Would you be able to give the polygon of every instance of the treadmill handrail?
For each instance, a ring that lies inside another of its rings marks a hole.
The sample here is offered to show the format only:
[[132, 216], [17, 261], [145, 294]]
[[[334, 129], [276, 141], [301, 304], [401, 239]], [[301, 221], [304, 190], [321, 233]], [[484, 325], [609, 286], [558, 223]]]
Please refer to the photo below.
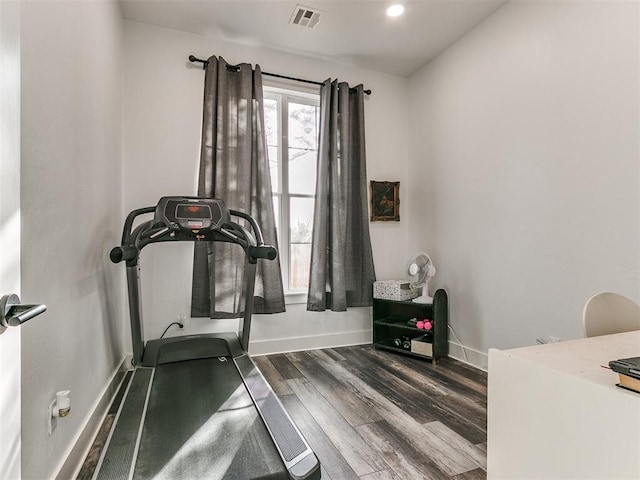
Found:
[[229, 213], [234, 216], [245, 219], [250, 225], [254, 233], [256, 240], [256, 245], [249, 245], [247, 251], [251, 263], [255, 263], [258, 258], [273, 260], [277, 257], [277, 251], [274, 246], [265, 245], [262, 232], [258, 224], [254, 218], [247, 213], [234, 210], [230, 210]]
[[[144, 214], [153, 213], [156, 211], [156, 206], [152, 206], [133, 210], [127, 216], [124, 224], [121, 242], [121, 246], [136, 246], [140, 249], [145, 245], [136, 245], [143, 232], [141, 231], [154, 226], [153, 222], [147, 222], [142, 228], [138, 228], [132, 233], [133, 223], [137, 217]], [[226, 232], [225, 236], [235, 243], [240, 243], [243, 248], [254, 247], [266, 247], [262, 231], [255, 219], [250, 215], [244, 212], [236, 210], [229, 210], [230, 215], [246, 220], [250, 225], [255, 241], [255, 245], [252, 245], [251, 239], [251, 235], [246, 235], [244, 241], [239, 242]], [[248, 233], [244, 228], [233, 221], [234, 226], [240, 227], [244, 234]], [[274, 259], [268, 255], [261, 255], [256, 258], [265, 258]]]
[[[134, 221], [138, 216], [155, 212], [157, 207], [146, 207], [132, 211], [127, 217], [123, 228], [122, 245], [112, 250], [111, 258], [114, 263], [125, 260], [133, 264], [137, 263], [138, 254], [147, 244], [171, 240], [171, 238], [161, 238], [172, 229], [168, 226], [160, 227], [150, 220], [139, 225], [132, 231]], [[244, 212], [236, 210], [229, 210], [230, 215], [247, 221], [252, 231], [252, 233], [236, 222], [226, 223], [214, 230], [220, 236], [215, 241], [224, 241], [238, 244], [246, 251], [250, 263], [254, 263], [260, 258], [274, 260], [277, 256], [277, 251], [273, 246], [265, 245], [262, 231], [256, 220], [250, 215]], [[155, 232], [165, 232], [156, 237]]]
[[248, 214], [244, 212], [233, 210], [229, 210], [229, 214], [247, 220], [251, 226], [255, 237], [257, 246], [264, 246], [264, 238], [261, 230], [255, 219]]
[[[133, 224], [136, 218], [142, 215], [156, 212], [156, 206], [137, 209], [130, 212], [126, 218], [123, 229], [121, 245], [113, 248], [110, 254], [111, 260], [115, 263], [125, 260], [132, 265], [137, 263], [139, 253], [147, 244], [170, 240], [170, 238], [160, 238], [174, 229], [169, 226], [159, 227], [151, 220], [142, 223], [133, 230]], [[239, 244], [247, 253], [251, 263], [255, 263], [257, 258], [263, 258], [274, 259], [275, 255], [266, 253], [262, 250], [256, 250], [256, 247], [260, 248], [264, 247], [264, 239], [259, 226], [253, 217], [243, 212], [230, 210], [228, 214], [247, 220], [253, 231], [253, 235], [242, 226], [234, 222], [224, 224], [219, 228], [213, 230], [220, 235], [214, 241], [224, 241]], [[163, 232], [162, 236], [154, 236], [157, 232]], [[274, 248], [273, 252], [278, 255]]]
[[155, 212], [155, 206], [153, 207], [147, 207], [139, 209], [134, 210], [129, 213], [126, 219], [124, 224], [121, 245], [132, 246], [131, 242], [132, 226], [135, 218], [141, 215]]

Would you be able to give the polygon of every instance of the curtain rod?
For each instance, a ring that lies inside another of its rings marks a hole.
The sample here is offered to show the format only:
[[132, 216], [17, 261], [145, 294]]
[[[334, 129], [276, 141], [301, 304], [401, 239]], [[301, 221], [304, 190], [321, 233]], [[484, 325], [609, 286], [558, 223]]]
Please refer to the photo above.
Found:
[[[301, 82], [306, 83], [317, 85], [321, 85], [324, 83], [311, 80], [297, 78], [283, 75], [266, 72], [263, 71], [262, 74], [265, 75], [280, 78]], [[191, 54], [188, 58], [189, 61], [193, 63], [202, 63], [204, 68], [208, 64], [208, 60], [200, 59]], [[369, 89], [363, 91], [367, 95], [371, 95], [372, 91]]]

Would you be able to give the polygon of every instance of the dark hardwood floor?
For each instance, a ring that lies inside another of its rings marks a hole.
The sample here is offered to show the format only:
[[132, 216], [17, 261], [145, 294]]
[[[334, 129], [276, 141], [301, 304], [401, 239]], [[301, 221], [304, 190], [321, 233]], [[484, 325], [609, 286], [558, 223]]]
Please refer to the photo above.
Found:
[[[475, 480], [486, 478], [486, 373], [449, 358], [443, 359], [436, 365], [415, 358], [377, 350], [367, 345], [254, 357], [255, 361], [321, 461], [323, 480], [402, 480], [435, 479]], [[82, 480], [91, 478], [117, 408], [118, 399], [112, 407], [78, 477]]]
[[338, 480], [347, 479], [380, 480], [448, 479], [473, 480], [486, 478], [486, 373], [449, 358], [441, 360], [436, 366], [421, 360], [374, 349], [368, 345], [255, 357], [255, 361], [305, 436], [321, 462], [323, 479]]

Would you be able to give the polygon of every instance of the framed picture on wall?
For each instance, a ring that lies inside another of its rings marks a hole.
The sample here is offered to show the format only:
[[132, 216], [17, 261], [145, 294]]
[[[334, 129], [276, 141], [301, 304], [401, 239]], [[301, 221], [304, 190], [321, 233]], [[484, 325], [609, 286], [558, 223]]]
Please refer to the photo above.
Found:
[[400, 202], [399, 195], [400, 182], [376, 181], [370, 181], [371, 221], [400, 221], [399, 210], [399, 206]]

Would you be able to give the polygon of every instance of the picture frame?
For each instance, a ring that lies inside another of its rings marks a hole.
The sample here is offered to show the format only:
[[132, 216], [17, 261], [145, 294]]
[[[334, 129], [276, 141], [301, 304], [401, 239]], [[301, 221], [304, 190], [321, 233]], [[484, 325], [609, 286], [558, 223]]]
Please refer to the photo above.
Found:
[[400, 221], [399, 208], [400, 203], [399, 194], [400, 182], [378, 181], [370, 181], [371, 221]]

